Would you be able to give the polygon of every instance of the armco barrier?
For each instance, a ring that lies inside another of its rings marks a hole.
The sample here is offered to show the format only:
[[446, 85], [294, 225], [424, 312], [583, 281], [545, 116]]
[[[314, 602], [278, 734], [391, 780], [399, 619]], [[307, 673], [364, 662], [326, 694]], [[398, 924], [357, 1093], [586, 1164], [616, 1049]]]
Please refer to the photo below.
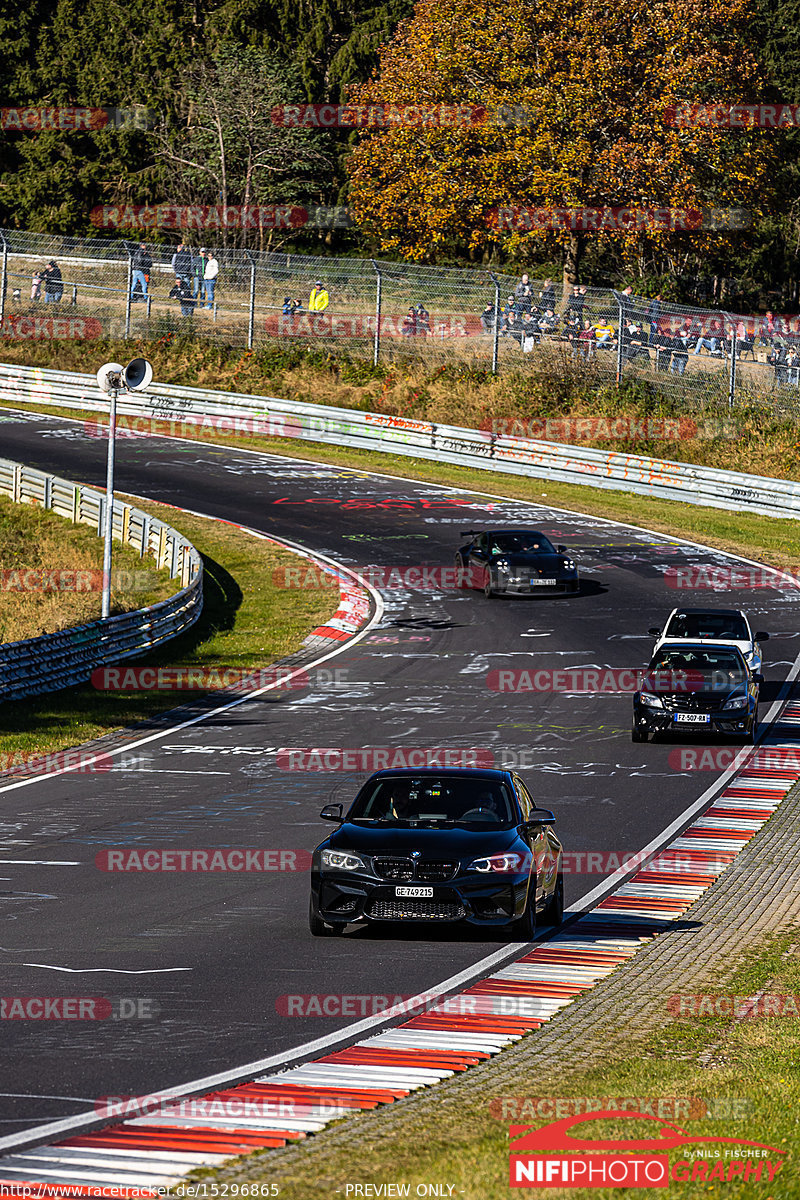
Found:
[[[0, 645], [0, 700], [24, 698], [85, 682], [95, 668], [146, 652], [185, 631], [200, 617], [203, 601], [203, 565], [197, 550], [176, 530], [132, 506], [115, 499], [113, 514], [113, 537], [138, 549], [141, 556], [152, 555], [159, 568], [168, 568], [172, 578], [179, 578], [183, 587], [171, 597], [152, 606], [31, 639]], [[91, 525], [102, 535], [106, 500], [104, 493], [27, 467], [6, 459], [0, 459], [0, 492], [18, 503], [33, 503], [74, 521]]]
[[[176, 422], [180, 431], [187, 434], [192, 420], [200, 431], [220, 436], [257, 429], [268, 435], [387, 452], [485, 470], [626, 491], [736, 511], [750, 511], [778, 517], [800, 516], [800, 483], [646, 457], [522, 438], [498, 437], [486, 432], [375, 413], [281, 400], [276, 398], [163, 385], [148, 393], [123, 395], [117, 409], [123, 416], [148, 418], [141, 432], [158, 428], [168, 432], [169, 421]], [[0, 364], [0, 399], [23, 405], [30, 403], [105, 412], [108, 402], [99, 394], [94, 376]]]

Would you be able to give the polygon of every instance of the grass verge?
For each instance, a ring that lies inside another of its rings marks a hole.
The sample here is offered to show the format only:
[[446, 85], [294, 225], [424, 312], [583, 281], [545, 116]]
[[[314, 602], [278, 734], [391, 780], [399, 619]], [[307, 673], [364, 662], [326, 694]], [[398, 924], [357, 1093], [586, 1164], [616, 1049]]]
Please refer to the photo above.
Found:
[[[195, 626], [154, 653], [137, 660], [137, 665], [159, 665], [256, 670], [297, 650], [308, 633], [332, 615], [338, 605], [338, 592], [325, 589], [295, 589], [288, 604], [286, 590], [273, 581], [274, 574], [284, 565], [296, 565], [297, 559], [290, 552], [255, 538], [227, 524], [178, 512], [173, 508], [125, 497], [152, 515], [178, 527], [202, 554], [205, 570], [204, 611]], [[76, 745], [175, 708], [194, 693], [100, 692], [88, 685], [0, 706], [0, 730], [4, 752], [19, 761]]]
[[[302, 1146], [287, 1152], [265, 1152], [235, 1160], [216, 1171], [198, 1172], [190, 1178], [229, 1187], [268, 1182], [278, 1185], [282, 1200], [315, 1200], [370, 1194], [346, 1190], [348, 1185], [409, 1184], [407, 1195], [450, 1195], [468, 1200], [508, 1200], [509, 1124], [543, 1127], [554, 1118], [536, 1115], [531, 1098], [570, 1100], [612, 1109], [614, 1099], [667, 1100], [664, 1112], [677, 1111], [672, 1120], [691, 1135], [742, 1138], [787, 1151], [783, 1165], [770, 1186], [765, 1168], [762, 1181], [722, 1180], [710, 1175], [719, 1161], [726, 1172], [736, 1159], [724, 1156], [724, 1145], [688, 1146], [669, 1151], [670, 1167], [688, 1177], [669, 1183], [669, 1194], [690, 1200], [711, 1196], [780, 1198], [800, 1195], [800, 1164], [797, 1153], [800, 1118], [800, 1022], [793, 1015], [744, 1018], [700, 1015], [677, 1017], [655, 1033], [633, 1035], [599, 1065], [582, 1070], [578, 1059], [547, 1072], [538, 1061], [514, 1088], [514, 1104], [506, 1097], [490, 1071], [468, 1089], [452, 1088], [431, 1119], [431, 1105], [391, 1106], [392, 1125], [381, 1136], [373, 1118], [369, 1138], [358, 1132], [359, 1117], [349, 1118], [352, 1138], [336, 1137], [305, 1163]], [[715, 995], [751, 996], [759, 991], [796, 997], [800, 990], [799, 929], [769, 938], [743, 958], [735, 970], [720, 969], [716, 984], [702, 990]], [[613, 1200], [642, 1195], [639, 1189], [533, 1187], [520, 1194], [563, 1200]], [[586, 1125], [573, 1128], [576, 1137], [626, 1140], [652, 1136], [658, 1125], [643, 1133], [641, 1120], [608, 1120], [597, 1131]], [[439, 1194], [416, 1190], [435, 1182], [445, 1187]], [[720, 1159], [697, 1157], [698, 1150], [722, 1155]], [[760, 1161], [778, 1162], [780, 1155], [768, 1152]], [[712, 1115], [683, 1117], [688, 1101], [690, 1114], [706, 1111]]]
[[[27, 504], [18, 504], [0, 495], [0, 642], [10, 642], [83, 624], [99, 618], [103, 567], [103, 543], [92, 526], [72, 523], [49, 510]], [[133, 548], [114, 541], [110, 614], [114, 615], [150, 605], [166, 599], [180, 587], [179, 582], [171, 579], [167, 569], [158, 570], [152, 558], [142, 559]]]

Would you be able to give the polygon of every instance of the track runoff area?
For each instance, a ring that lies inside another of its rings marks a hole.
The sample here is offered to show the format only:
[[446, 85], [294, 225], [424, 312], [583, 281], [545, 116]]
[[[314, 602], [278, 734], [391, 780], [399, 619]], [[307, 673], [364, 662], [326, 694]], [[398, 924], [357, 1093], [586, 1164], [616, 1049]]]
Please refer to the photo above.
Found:
[[[796, 664], [797, 593], [790, 581], [759, 585], [757, 571], [722, 553], [624, 525], [516, 501], [295, 459], [154, 438], [118, 446], [118, 488], [280, 537], [365, 575], [384, 609], [354, 644], [337, 639], [338, 654], [307, 670], [300, 687], [273, 688], [207, 720], [166, 729], [111, 751], [112, 770], [57, 772], [5, 789], [9, 830], [5, 860], [14, 920], [6, 939], [6, 997], [35, 1001], [5, 1027], [2, 1178], [88, 1186], [159, 1187], [203, 1163], [311, 1133], [340, 1112], [397, 1098], [488, 1055], [539, 1025], [679, 916], [731, 861], [797, 777], [790, 708], [737, 776], [735, 752], [694, 739], [640, 746], [630, 743], [631, 694], [606, 682], [645, 664], [653, 641], [646, 631], [678, 604], [740, 606], [771, 636], [765, 654], [761, 725], [775, 716]], [[317, 819], [323, 803], [347, 803], [371, 769], [423, 763], [508, 766], [519, 771], [539, 804], [553, 809], [564, 848], [568, 921], [559, 933], [544, 928], [534, 947], [503, 945], [480, 930], [352, 928], [342, 939], [311, 939], [306, 927], [309, 851], [330, 829]], [[582, 589], [576, 597], [489, 601], [479, 592], [451, 586], [453, 557], [463, 528], [536, 527], [567, 548], [580, 566]], [[27, 414], [4, 421], [8, 456], [102, 486], [105, 448], [76, 422]], [[284, 586], [330, 586], [330, 573], [312, 569], [283, 579]], [[165, 1091], [195, 1113], [146, 1100]], [[196, 1100], [213, 1093], [223, 1112]]]

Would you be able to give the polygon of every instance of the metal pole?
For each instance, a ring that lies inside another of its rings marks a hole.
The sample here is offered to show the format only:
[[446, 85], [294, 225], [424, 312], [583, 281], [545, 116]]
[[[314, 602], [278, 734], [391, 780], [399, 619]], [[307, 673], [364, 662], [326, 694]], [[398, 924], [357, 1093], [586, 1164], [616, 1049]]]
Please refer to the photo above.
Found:
[[733, 410], [735, 398], [736, 376], [737, 342], [738, 344], [737, 331], [736, 326], [733, 326], [731, 363], [729, 382], [729, 408]]
[[623, 307], [621, 301], [618, 301], [618, 306], [619, 314], [618, 318], [619, 322], [618, 339], [616, 379], [617, 386], [621, 383], [623, 364]]
[[376, 287], [376, 319], [374, 337], [373, 363], [374, 367], [378, 365], [380, 354], [380, 339], [382, 308], [382, 274], [374, 260], [370, 260], [376, 273], [377, 278]]
[[5, 306], [7, 286], [7, 269], [8, 247], [4, 234], [0, 233], [0, 239], [2, 239], [2, 280], [0, 283], [0, 328], [2, 328], [5, 315]]
[[499, 341], [500, 307], [500, 284], [495, 274], [489, 272], [494, 284], [495, 294], [493, 338], [492, 363], [492, 373], [497, 375], [498, 369]]
[[101, 618], [107, 618], [110, 614], [110, 595], [112, 552], [113, 517], [114, 461], [116, 421], [116, 408], [119, 388], [113, 386], [110, 393], [110, 415], [108, 431], [107, 476], [104, 543], [103, 584]]
[[130, 339], [131, 311], [132, 268], [132, 258], [130, 250], [128, 250], [127, 284], [126, 291], [125, 328], [125, 340]]
[[249, 250], [244, 250], [245, 255], [249, 261], [251, 274], [250, 279], [249, 315], [247, 348], [251, 350], [253, 346], [254, 328], [255, 283], [255, 278], [256, 264]]

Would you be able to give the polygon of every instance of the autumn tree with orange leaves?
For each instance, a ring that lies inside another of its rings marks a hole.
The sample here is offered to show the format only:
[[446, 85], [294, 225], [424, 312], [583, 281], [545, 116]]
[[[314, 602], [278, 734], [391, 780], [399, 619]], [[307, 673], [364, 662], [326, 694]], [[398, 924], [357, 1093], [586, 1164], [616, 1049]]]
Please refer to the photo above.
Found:
[[446, 128], [393, 126], [366, 130], [349, 158], [350, 196], [357, 219], [384, 251], [395, 251], [410, 259], [435, 258], [437, 251], [468, 250], [474, 256], [502, 244], [506, 253], [519, 253], [528, 246], [562, 248], [566, 279], [577, 279], [586, 236], [616, 237], [628, 251], [641, 251], [643, 240], [668, 253], [676, 244], [699, 249], [728, 235], [715, 232], [630, 231], [588, 235], [566, 230], [499, 235], [490, 214], [497, 206], [682, 208], [741, 207], [758, 216], [763, 209], [775, 135], [761, 130], [671, 126], [664, 118], [668, 107], [689, 103], [752, 103], [759, 95], [763, 75], [755, 58], [736, 37], [749, 20], [751, 0], [666, 0], [612, 5], [592, 0], [423, 0], [383, 52], [376, 78], [353, 91], [355, 104], [471, 104], [495, 111], [518, 108], [531, 114], [527, 128], [495, 122]]

